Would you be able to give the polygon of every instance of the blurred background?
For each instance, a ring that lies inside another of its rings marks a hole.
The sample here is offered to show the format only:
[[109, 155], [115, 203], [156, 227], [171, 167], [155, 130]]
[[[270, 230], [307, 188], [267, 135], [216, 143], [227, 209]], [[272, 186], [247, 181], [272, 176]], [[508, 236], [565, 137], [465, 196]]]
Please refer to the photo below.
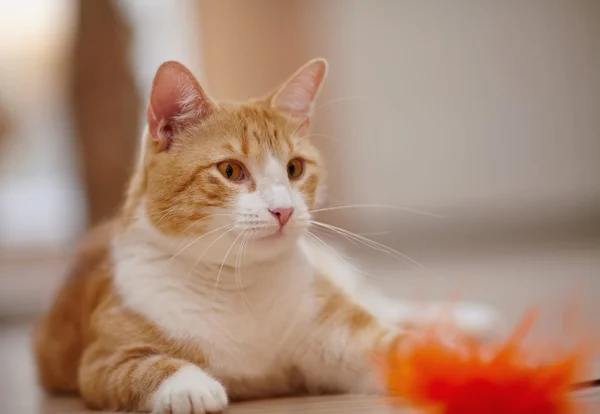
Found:
[[364, 247], [355, 254], [379, 276], [372, 279], [392, 294], [405, 297], [444, 298], [454, 292], [467, 299], [492, 304], [512, 319], [533, 303], [547, 303], [549, 308], [562, 306], [572, 293], [598, 329], [600, 318], [593, 301], [600, 299], [600, 2], [596, 0], [417, 1], [387, 0], [124, 0], [85, 1], [69, 0], [3, 0], [0, 4], [0, 298], [0, 320], [7, 322], [0, 344], [0, 358], [15, 361], [14, 352], [29, 352], [14, 344], [28, 336], [27, 322], [45, 306], [64, 272], [73, 243], [89, 226], [115, 213], [134, 158], [152, 75], [162, 61], [174, 59], [187, 65], [216, 99], [243, 99], [268, 92], [310, 58], [323, 56], [332, 67], [317, 110], [315, 138], [329, 162], [329, 205], [382, 204], [435, 213], [435, 217], [386, 208], [356, 208], [331, 211], [321, 219], [373, 238], [411, 257], [403, 262]]

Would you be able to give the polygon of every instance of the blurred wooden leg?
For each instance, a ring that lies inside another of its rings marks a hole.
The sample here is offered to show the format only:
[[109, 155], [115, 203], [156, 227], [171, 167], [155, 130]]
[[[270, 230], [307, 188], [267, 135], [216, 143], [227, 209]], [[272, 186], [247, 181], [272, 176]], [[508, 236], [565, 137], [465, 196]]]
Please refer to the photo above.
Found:
[[130, 29], [116, 2], [111, 0], [96, 1], [78, 0], [78, 23], [72, 65], [72, 110], [79, 153], [83, 185], [86, 193], [89, 225], [93, 225], [113, 214], [119, 205], [127, 179], [132, 167], [140, 126], [140, 105], [133, 75], [129, 67]]

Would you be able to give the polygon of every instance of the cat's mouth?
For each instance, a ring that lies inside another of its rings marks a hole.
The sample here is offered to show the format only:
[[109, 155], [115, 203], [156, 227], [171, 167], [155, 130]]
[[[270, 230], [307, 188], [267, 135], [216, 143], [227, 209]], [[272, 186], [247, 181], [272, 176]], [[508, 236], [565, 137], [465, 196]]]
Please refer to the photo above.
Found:
[[268, 242], [294, 238], [300, 235], [305, 229], [304, 223], [299, 223], [295, 222], [293, 223], [289, 223], [283, 226], [253, 226], [252, 228], [244, 230], [249, 232], [249, 238], [256, 241], [263, 241]]

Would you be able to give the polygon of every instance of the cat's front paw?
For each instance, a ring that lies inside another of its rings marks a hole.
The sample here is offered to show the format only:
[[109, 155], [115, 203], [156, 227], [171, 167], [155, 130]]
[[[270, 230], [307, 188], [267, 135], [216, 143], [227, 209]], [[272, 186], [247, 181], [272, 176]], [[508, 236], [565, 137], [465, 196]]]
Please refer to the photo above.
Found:
[[220, 413], [225, 409], [228, 403], [228, 398], [225, 389], [221, 384], [198, 367], [193, 365], [186, 365], [180, 369], [164, 381], [155, 392], [151, 399], [151, 412], [155, 414], [191, 414]]

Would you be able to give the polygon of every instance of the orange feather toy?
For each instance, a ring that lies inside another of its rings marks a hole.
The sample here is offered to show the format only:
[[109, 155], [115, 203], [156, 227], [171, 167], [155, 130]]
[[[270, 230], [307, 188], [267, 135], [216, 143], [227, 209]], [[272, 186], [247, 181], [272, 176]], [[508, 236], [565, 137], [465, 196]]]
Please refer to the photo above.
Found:
[[548, 347], [525, 347], [523, 340], [535, 320], [532, 312], [523, 321], [507, 341], [494, 345], [471, 338], [449, 325], [436, 324], [407, 338], [390, 349], [378, 361], [383, 370], [390, 396], [395, 397], [427, 414], [568, 414], [580, 413], [582, 408], [576, 401], [573, 395], [574, 383], [582, 374], [588, 360], [585, 348], [581, 347], [549, 355]]

